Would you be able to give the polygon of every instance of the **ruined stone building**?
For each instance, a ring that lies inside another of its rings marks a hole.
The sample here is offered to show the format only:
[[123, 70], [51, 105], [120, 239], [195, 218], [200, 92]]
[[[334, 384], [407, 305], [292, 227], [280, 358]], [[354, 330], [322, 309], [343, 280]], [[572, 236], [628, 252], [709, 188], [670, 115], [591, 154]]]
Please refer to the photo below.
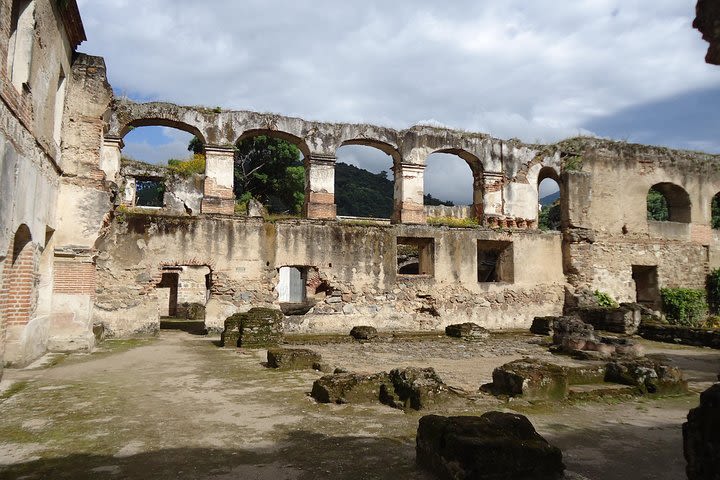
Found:
[[[1, 0], [0, 5], [0, 187], [1, 364], [25, 364], [48, 350], [92, 349], [94, 326], [115, 337], [157, 332], [161, 316], [183, 315], [191, 306], [204, 306], [206, 327], [219, 329], [228, 315], [259, 305], [286, 310], [288, 332], [347, 332], [352, 325], [365, 324], [388, 330], [431, 330], [468, 320], [493, 329], [527, 328], [534, 316], [559, 314], [580, 292], [599, 289], [620, 301], [638, 301], [657, 307], [660, 287], [703, 287], [707, 272], [720, 264], [718, 231], [711, 229], [711, 202], [720, 189], [719, 156], [587, 138], [572, 139], [553, 145], [533, 145], [448, 129], [419, 126], [400, 131], [380, 126], [313, 122], [279, 115], [154, 103], [140, 104], [114, 97], [102, 58], [76, 52], [85, 35], [75, 0]], [[273, 220], [234, 214], [233, 179], [234, 145], [238, 140], [259, 134], [282, 138], [298, 146], [304, 156], [306, 191], [303, 219]], [[395, 172], [394, 214], [390, 222], [352, 221], [336, 218], [334, 170], [337, 149], [345, 145], [367, 145], [391, 155]], [[124, 136], [133, 126], [171, 126], [193, 134], [205, 144], [206, 173], [182, 177], [160, 167], [121, 161]], [[423, 205], [423, 179], [427, 157], [434, 152], [452, 153], [468, 164], [473, 176], [473, 206], [449, 213], [476, 218], [478, 228], [450, 228], [425, 222], [432, 209]], [[557, 180], [561, 191], [562, 233], [538, 230], [538, 185], [545, 177]], [[669, 208], [669, 221], [648, 221], [646, 199], [652, 186], [663, 194]], [[164, 183], [165, 194], [159, 206], [138, 203], [138, 186], [149, 181]]]

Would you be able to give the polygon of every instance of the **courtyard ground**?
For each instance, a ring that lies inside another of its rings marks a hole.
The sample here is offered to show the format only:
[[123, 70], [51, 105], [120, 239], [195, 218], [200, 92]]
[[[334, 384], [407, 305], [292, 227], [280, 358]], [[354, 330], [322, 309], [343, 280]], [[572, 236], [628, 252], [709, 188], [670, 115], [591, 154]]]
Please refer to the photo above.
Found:
[[[218, 349], [218, 338], [164, 330], [158, 339], [107, 341], [93, 354], [49, 355], [25, 369], [6, 369], [0, 387], [0, 478], [59, 479], [118, 478], [153, 479], [428, 479], [433, 478], [415, 467], [415, 434], [419, 417], [430, 412], [407, 413], [380, 405], [322, 405], [307, 395], [320, 373], [312, 371], [287, 372], [264, 369], [265, 352]], [[633, 398], [534, 404], [520, 400], [505, 401], [476, 392], [479, 386], [490, 381], [493, 367], [523, 356], [548, 356], [542, 338], [523, 334], [504, 334], [473, 344], [436, 335], [390, 339], [371, 343], [329, 342], [327, 338], [296, 338], [291, 343], [318, 351], [328, 363], [353, 371], [376, 372], [403, 366], [433, 366], [447, 384], [473, 392], [472, 399], [440, 414], [480, 414], [488, 410], [514, 411], [527, 415], [541, 434], [562, 449], [568, 470], [595, 480], [685, 478], [681, 428], [689, 409], [698, 405], [698, 393], [712, 384], [720, 370], [720, 351], [643, 342], [649, 355], [659, 355], [684, 369], [692, 394], [665, 398]]]

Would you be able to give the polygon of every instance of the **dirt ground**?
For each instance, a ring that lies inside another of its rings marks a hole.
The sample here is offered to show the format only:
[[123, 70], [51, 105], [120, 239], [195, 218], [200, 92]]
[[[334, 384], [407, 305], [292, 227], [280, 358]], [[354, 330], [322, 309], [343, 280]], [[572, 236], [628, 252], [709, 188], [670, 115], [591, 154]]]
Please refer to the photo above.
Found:
[[[380, 405], [318, 405], [308, 394], [318, 371], [280, 372], [264, 368], [265, 352], [219, 349], [216, 337], [195, 336], [180, 332], [163, 331], [158, 339], [105, 342], [95, 354], [49, 355], [25, 369], [6, 369], [0, 387], [0, 478], [51, 479], [177, 479], [426, 479], [433, 478], [416, 468], [414, 442], [419, 417], [430, 412], [406, 413]], [[477, 392], [467, 403], [435, 414], [480, 414], [488, 410], [515, 411], [527, 415], [542, 435], [562, 449], [567, 469], [594, 480], [685, 478], [681, 428], [689, 409], [698, 404], [698, 393], [712, 384], [720, 370], [719, 351], [644, 342], [649, 355], [658, 355], [684, 369], [692, 389], [691, 395], [663, 398], [600, 399], [591, 401], [533, 404], [519, 400], [503, 401]], [[483, 383], [489, 382], [493, 367], [519, 357], [548, 355], [538, 336], [502, 334], [477, 344], [443, 338], [402, 339], [362, 344], [294, 340], [294, 346], [306, 346], [320, 352], [326, 362], [353, 371], [376, 372], [409, 365], [434, 367], [447, 384], [474, 392]]]

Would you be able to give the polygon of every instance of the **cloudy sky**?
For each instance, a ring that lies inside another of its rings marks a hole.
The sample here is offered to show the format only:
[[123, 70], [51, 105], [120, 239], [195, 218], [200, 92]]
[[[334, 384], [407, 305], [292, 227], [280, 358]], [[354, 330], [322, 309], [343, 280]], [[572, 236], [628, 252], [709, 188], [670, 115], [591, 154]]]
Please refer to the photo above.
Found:
[[[585, 134], [720, 153], [720, 68], [703, 63], [707, 45], [691, 27], [696, 0], [455, 0], [441, 3], [435, 0], [316, 0], [312, 1], [268, 0], [78, 0], [89, 40], [80, 50], [105, 57], [114, 91], [138, 101], [163, 100], [179, 103], [273, 112], [316, 120], [373, 123], [399, 128], [427, 122], [533, 142], [550, 142], [574, 135]], [[126, 137], [126, 152], [136, 158], [156, 162], [184, 154], [188, 135], [167, 129], [138, 129]], [[453, 157], [437, 155], [428, 163], [427, 190], [434, 195], [462, 202], [469, 198], [469, 169]], [[338, 158], [376, 171], [389, 169], [390, 159], [369, 148], [343, 147]]]

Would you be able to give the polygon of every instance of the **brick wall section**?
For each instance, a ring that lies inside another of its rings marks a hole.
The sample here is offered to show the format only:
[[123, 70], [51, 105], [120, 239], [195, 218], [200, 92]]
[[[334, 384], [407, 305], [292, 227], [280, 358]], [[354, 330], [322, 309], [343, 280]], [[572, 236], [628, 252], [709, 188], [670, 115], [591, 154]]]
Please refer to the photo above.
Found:
[[35, 288], [38, 277], [38, 259], [37, 250], [30, 241], [26, 244], [13, 263], [13, 246], [12, 241], [5, 261], [2, 290], [0, 297], [0, 310], [6, 325], [24, 325], [28, 323], [35, 308], [37, 300], [37, 292]]
[[234, 215], [234, 193], [232, 188], [223, 187], [217, 185], [214, 179], [206, 177], [204, 185], [204, 195], [201, 208], [202, 213], [215, 214], [221, 214]]
[[96, 271], [94, 263], [68, 260], [55, 261], [54, 270], [53, 292], [61, 294], [82, 295], [88, 295], [94, 298], [96, 289]]

